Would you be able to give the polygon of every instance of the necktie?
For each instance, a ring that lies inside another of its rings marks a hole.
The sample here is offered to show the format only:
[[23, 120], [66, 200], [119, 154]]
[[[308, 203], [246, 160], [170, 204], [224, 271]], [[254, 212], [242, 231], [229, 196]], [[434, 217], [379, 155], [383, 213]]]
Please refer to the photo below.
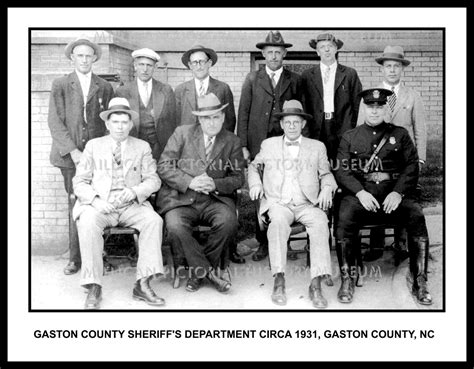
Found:
[[395, 107], [397, 98], [394, 90], [394, 86], [392, 86], [391, 91], [394, 93], [388, 97], [388, 101], [391, 111], [393, 112]]
[[118, 140], [117, 145], [114, 150], [113, 153], [114, 160], [119, 167], [121, 164], [121, 142], [119, 141]]
[[329, 82], [330, 74], [330, 69], [329, 67], [325, 67], [324, 76], [324, 84], [327, 84]]
[[277, 83], [275, 79], [275, 73], [271, 73], [271, 77], [270, 75], [271, 79], [272, 87], [275, 88], [277, 84]]
[[285, 144], [288, 146], [299, 146], [300, 143], [297, 141], [285, 141]]
[[149, 100], [149, 96], [148, 83], [146, 82], [144, 82], [144, 92], [143, 101], [145, 108], [148, 104]]
[[205, 146], [205, 150], [206, 160], [209, 161], [212, 149], [212, 148], [214, 137], [207, 137], [207, 141]]
[[205, 90], [204, 81], [200, 81], [199, 92], [199, 96], [204, 96], [205, 94]]

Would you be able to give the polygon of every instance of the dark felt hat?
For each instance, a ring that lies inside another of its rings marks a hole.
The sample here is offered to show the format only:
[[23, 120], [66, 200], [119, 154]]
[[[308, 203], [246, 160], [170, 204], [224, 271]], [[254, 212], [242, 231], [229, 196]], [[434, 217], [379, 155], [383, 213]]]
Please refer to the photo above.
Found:
[[266, 46], [278, 46], [286, 48], [292, 47], [294, 45], [287, 43], [285, 43], [282, 36], [279, 31], [270, 31], [266, 37], [265, 42], [261, 42], [256, 44], [256, 48], [262, 49]]
[[188, 62], [189, 62], [190, 55], [194, 53], [195, 52], [199, 52], [199, 51], [203, 52], [210, 58], [212, 62], [212, 66], [216, 64], [218, 57], [216, 53], [213, 49], [207, 48], [201, 45], [196, 44], [191, 47], [191, 49], [187, 50], [183, 55], [181, 59], [183, 64], [187, 67], [189, 68]]
[[317, 47], [317, 43], [321, 41], [329, 41], [333, 42], [336, 46], [338, 50], [342, 47], [344, 43], [343, 42], [342, 40], [338, 39], [333, 35], [329, 33], [326, 33], [318, 35], [316, 39], [311, 39], [309, 42], [310, 47], [314, 49], [318, 48]]

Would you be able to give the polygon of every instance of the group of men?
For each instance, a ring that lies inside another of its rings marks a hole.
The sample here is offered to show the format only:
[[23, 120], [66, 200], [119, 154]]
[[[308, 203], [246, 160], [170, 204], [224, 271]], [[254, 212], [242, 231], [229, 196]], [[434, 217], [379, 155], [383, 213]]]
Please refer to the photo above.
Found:
[[[265, 59], [265, 68], [248, 74], [243, 84], [237, 118], [232, 91], [227, 84], [211, 77], [209, 70], [219, 60], [216, 51], [197, 44], [183, 54], [181, 62], [192, 71], [194, 79], [173, 88], [152, 78], [160, 58], [155, 51], [145, 48], [132, 52], [136, 79], [114, 90], [110, 84], [92, 73], [92, 64], [101, 58], [101, 48], [83, 36], [72, 42], [65, 49], [66, 56], [73, 61], [76, 71], [53, 82], [49, 111], [49, 124], [53, 141], [50, 162], [61, 169], [69, 198], [70, 220], [70, 259], [64, 274], [73, 274], [81, 270], [81, 285], [87, 289], [85, 309], [98, 309], [102, 298], [103, 254], [103, 229], [119, 225], [139, 230], [139, 250], [133, 298], [157, 306], [165, 305], [164, 299], [157, 296], [149, 282], [164, 271], [161, 250], [164, 224], [176, 264], [186, 263], [189, 272], [185, 290], [196, 292], [206, 280], [220, 292], [228, 292], [232, 284], [217, 272], [222, 259], [227, 256], [235, 263], [246, 262], [236, 251], [235, 236], [238, 224], [234, 198], [236, 190], [244, 186], [247, 165], [250, 199], [261, 201], [255, 219], [258, 249], [252, 257], [256, 262], [269, 256], [274, 282], [272, 301], [280, 306], [286, 304], [285, 277], [287, 245], [291, 224], [296, 221], [305, 225], [310, 239], [311, 279], [309, 295], [315, 308], [326, 308], [328, 304], [323, 294], [321, 280], [332, 274], [329, 244], [328, 218], [338, 186], [343, 192], [337, 208], [336, 244], [341, 273], [340, 302], [351, 302], [354, 294], [356, 240], [360, 227], [372, 219], [392, 218], [406, 226], [414, 295], [421, 304], [432, 304], [426, 284], [426, 272], [420, 265], [428, 238], [424, 216], [415, 196], [419, 167], [426, 157], [426, 136], [421, 99], [417, 93], [400, 84], [402, 70], [408, 63], [401, 47], [388, 46], [376, 61], [383, 66], [384, 83], [379, 88], [363, 90], [356, 71], [337, 62], [337, 53], [344, 43], [331, 34], [322, 34], [308, 42], [321, 59], [321, 63], [299, 75], [282, 67], [290, 43], [285, 43], [279, 31], [271, 31], [264, 41], [256, 44]], [[210, 233], [203, 242], [193, 238], [193, 228], [200, 223], [210, 225]], [[147, 199], [156, 191], [156, 203], [153, 208]], [[268, 230], [261, 226], [262, 220], [268, 224]], [[350, 162], [365, 163], [354, 166]]]

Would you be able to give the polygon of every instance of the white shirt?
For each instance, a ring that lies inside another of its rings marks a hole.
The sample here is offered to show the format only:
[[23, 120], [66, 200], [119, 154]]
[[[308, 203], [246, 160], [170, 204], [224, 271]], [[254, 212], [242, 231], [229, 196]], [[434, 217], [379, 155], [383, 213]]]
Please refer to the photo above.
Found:
[[[137, 81], [139, 94], [145, 107], [147, 106], [152, 92], [152, 78], [150, 78], [150, 80], [146, 82], [144, 82], [137, 78]], [[145, 84], [147, 85], [148, 91], [148, 96], [145, 88]]]
[[394, 86], [387, 84], [384, 80], [383, 82], [383, 86], [385, 89], [392, 90], [392, 87], [394, 87], [394, 92], [397, 97], [398, 97], [399, 93], [400, 85], [400, 83]]
[[84, 104], [86, 104], [87, 100], [88, 93], [90, 88], [91, 78], [92, 73], [91, 70], [88, 74], [84, 74], [76, 70], [76, 73], [80, 82], [82, 91], [83, 92]]
[[[337, 66], [337, 61], [333, 63], [329, 67], [322, 63], [320, 63], [321, 75], [323, 83], [324, 107], [324, 112], [329, 113], [334, 112], [334, 90], [335, 78]], [[327, 67], [330, 71], [329, 75], [329, 79], [327, 83], [324, 83], [324, 77]]]
[[[302, 137], [300, 134], [299, 138], [293, 141], [288, 140], [286, 136], [284, 136], [284, 144], [293, 159], [297, 158], [298, 156], [301, 144]], [[288, 146], [287, 147], [286, 142], [297, 142], [300, 144], [298, 145], [292, 145]]]
[[195, 83], [196, 93], [197, 96], [200, 96], [200, 92], [199, 94], [201, 83], [203, 83], [204, 87], [204, 94], [206, 94], [208, 89], [210, 77], [209, 74], [207, 77], [202, 80], [195, 79]]
[[276, 84], [278, 84], [280, 77], [283, 71], [283, 67], [279, 68], [277, 71], [273, 71], [267, 66], [265, 67], [266, 71], [266, 72], [270, 78], [270, 80], [273, 73], [274, 75], [274, 79]]

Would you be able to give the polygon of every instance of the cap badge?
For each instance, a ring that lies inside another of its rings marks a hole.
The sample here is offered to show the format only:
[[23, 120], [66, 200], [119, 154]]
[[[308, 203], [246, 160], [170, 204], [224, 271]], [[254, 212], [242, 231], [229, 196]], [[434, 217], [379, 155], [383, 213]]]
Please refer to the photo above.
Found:
[[380, 92], [378, 90], [374, 90], [373, 93], [373, 98], [375, 99], [379, 99], [380, 97]]

